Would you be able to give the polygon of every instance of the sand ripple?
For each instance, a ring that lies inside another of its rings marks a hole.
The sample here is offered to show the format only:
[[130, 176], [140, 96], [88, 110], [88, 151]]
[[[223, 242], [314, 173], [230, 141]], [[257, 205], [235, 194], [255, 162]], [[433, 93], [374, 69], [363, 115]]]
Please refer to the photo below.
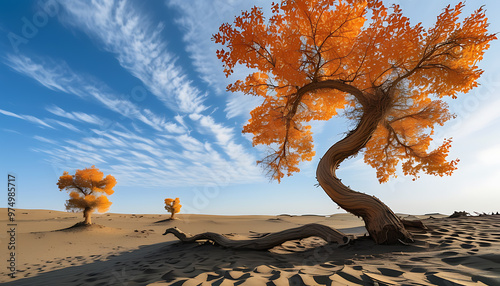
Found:
[[[409, 246], [380, 246], [365, 238], [360, 238], [353, 244], [342, 247], [333, 244], [329, 245], [315, 238], [289, 242], [270, 251], [231, 250], [208, 244], [185, 244], [169, 242], [148, 246], [132, 252], [89, 264], [52, 271], [44, 272], [34, 277], [22, 279], [3, 285], [149, 285], [153, 286], [166, 285], [186, 286], [197, 285], [358, 285], [500, 285], [500, 216], [486, 216], [449, 219], [432, 219], [424, 221], [430, 230], [415, 233], [416, 242]], [[32, 273], [35, 268], [44, 266], [34, 265], [29, 269], [24, 269], [25, 273]], [[47, 261], [46, 265], [61, 263], [61, 261]]]

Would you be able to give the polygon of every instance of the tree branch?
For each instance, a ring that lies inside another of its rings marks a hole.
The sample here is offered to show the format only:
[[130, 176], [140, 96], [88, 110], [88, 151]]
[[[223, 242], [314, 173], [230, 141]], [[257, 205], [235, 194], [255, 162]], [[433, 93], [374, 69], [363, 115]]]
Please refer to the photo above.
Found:
[[183, 232], [176, 227], [167, 229], [163, 235], [170, 234], [168, 233], [174, 234], [177, 238], [183, 242], [195, 242], [199, 240], [210, 240], [221, 246], [229, 248], [249, 249], [260, 250], [266, 250], [282, 244], [287, 241], [297, 239], [301, 239], [313, 236], [319, 237], [323, 239], [328, 243], [333, 242], [342, 245], [348, 244], [352, 238], [333, 228], [324, 225], [312, 223], [314, 224], [308, 224], [295, 228], [285, 230], [269, 234], [255, 239], [239, 240], [232, 240], [218, 233], [208, 232], [203, 233], [192, 236]]

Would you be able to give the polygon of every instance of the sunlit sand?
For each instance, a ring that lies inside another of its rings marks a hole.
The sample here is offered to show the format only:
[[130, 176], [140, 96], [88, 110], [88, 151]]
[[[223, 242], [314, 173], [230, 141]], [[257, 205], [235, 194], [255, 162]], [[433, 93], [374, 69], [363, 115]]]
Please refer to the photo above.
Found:
[[[94, 214], [92, 226], [73, 226], [83, 220], [81, 213], [70, 213], [46, 210], [26, 210], [18, 209], [18, 219], [17, 278], [8, 278], [6, 269], [2, 268], [1, 281], [8, 285], [264, 285], [328, 285], [431, 285], [500, 285], [500, 216], [467, 217], [451, 219], [443, 215], [410, 216], [401, 215], [405, 218], [423, 219], [429, 230], [414, 232], [415, 243], [408, 245], [385, 246], [375, 244], [372, 240], [363, 237], [365, 231], [363, 221], [349, 214], [338, 214], [330, 216], [226, 216], [177, 214], [177, 220], [167, 220], [170, 215], [111, 214]], [[334, 243], [328, 244], [320, 238], [312, 237], [306, 239], [289, 241], [267, 251], [225, 249], [210, 242], [192, 243], [181, 243], [172, 235], [162, 235], [165, 229], [176, 226], [185, 232], [194, 234], [208, 231], [221, 233], [232, 239], [245, 239], [259, 237], [263, 234], [300, 226], [309, 223], [318, 223], [337, 228], [343, 232], [359, 237], [352, 243], [341, 247]], [[2, 208], [2, 218], [6, 216], [6, 210]]]

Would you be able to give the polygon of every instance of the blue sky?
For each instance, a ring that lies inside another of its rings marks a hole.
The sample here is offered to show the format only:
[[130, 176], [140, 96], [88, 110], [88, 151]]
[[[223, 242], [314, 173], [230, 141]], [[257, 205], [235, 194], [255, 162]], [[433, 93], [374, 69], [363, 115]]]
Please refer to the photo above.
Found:
[[[4, 187], [9, 171], [18, 175], [18, 208], [30, 208], [63, 210], [68, 194], [58, 190], [56, 183], [61, 173], [94, 165], [117, 179], [110, 212], [129, 213], [165, 213], [163, 200], [168, 197], [180, 197], [184, 213], [229, 214], [328, 214], [341, 212], [321, 189], [315, 187], [315, 168], [320, 156], [353, 125], [342, 118], [313, 123], [316, 158], [301, 165], [301, 172], [278, 183], [269, 181], [255, 161], [265, 156], [265, 147], [252, 147], [250, 136], [241, 133], [242, 127], [249, 118], [249, 111], [259, 103], [258, 98], [225, 92], [225, 86], [249, 72], [242, 68], [236, 69], [233, 77], [226, 79], [215, 53], [218, 48], [210, 39], [222, 23], [232, 21], [234, 16], [254, 5], [268, 7], [267, 1], [196, 0], [144, 1], [13, 1], [0, 1], [0, 137], [0, 172]], [[342, 164], [338, 174], [352, 188], [377, 196], [397, 212], [421, 214], [432, 212], [450, 213], [456, 210], [487, 212], [498, 211], [500, 166], [500, 97], [499, 43], [494, 41], [480, 65], [485, 71], [480, 81], [481, 86], [469, 93], [449, 102], [457, 118], [436, 131], [436, 142], [443, 138], [455, 138], [450, 158], [460, 158], [459, 168], [451, 178], [423, 176], [415, 182], [403, 175], [381, 186], [376, 179], [375, 171], [363, 163], [361, 155]], [[431, 25], [444, 6], [436, 1], [386, 1], [399, 4], [413, 23], [423, 22], [424, 26]], [[492, 32], [500, 32], [500, 5], [495, 0], [467, 2], [464, 15], [485, 4]], [[0, 201], [5, 206], [6, 193]]]

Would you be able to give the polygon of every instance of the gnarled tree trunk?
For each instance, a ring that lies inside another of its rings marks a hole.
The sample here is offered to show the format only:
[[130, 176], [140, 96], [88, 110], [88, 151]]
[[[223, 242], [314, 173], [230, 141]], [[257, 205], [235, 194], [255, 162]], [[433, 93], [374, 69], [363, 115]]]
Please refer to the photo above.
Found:
[[317, 179], [320, 185], [332, 200], [345, 210], [355, 215], [363, 218], [368, 232], [377, 244], [394, 244], [400, 241], [406, 242], [412, 241], [411, 234], [405, 229], [402, 221], [394, 214], [392, 210], [377, 198], [369, 195], [352, 190], [343, 184], [336, 176], [335, 172], [342, 161], [349, 157], [358, 153], [366, 144], [383, 118], [383, 113], [379, 110], [374, 109], [371, 111], [365, 111], [356, 128], [352, 131], [343, 139], [332, 146], [321, 159], [317, 168]]
[[83, 214], [85, 221], [84, 219], [84, 223], [88, 225], [92, 224], [91, 219], [92, 208], [88, 207], [87, 206], [84, 210]]
[[[377, 90], [375, 95], [366, 97], [358, 90], [342, 89], [343, 84], [331, 81], [313, 83], [301, 89], [297, 94], [297, 103], [302, 95], [312, 90], [324, 88], [334, 88], [353, 94], [360, 102], [363, 108], [363, 113], [356, 128], [344, 138], [330, 147], [320, 161], [316, 173], [318, 182], [332, 200], [345, 210], [363, 219], [367, 230], [373, 240], [378, 244], [395, 244], [413, 241], [411, 234], [405, 229], [405, 225], [420, 228], [426, 228], [421, 222], [407, 222], [398, 218], [391, 209], [377, 198], [369, 195], [352, 190], [343, 184], [336, 176], [336, 170], [343, 161], [351, 156], [356, 155], [369, 141], [379, 124], [385, 119], [386, 113], [391, 107], [391, 95], [381, 90]], [[207, 233], [197, 235], [192, 238], [187, 237], [176, 229], [168, 229], [165, 233], [173, 233], [183, 241], [193, 241], [199, 239], [210, 239], [228, 247], [243, 247], [239, 243], [235, 245], [219, 234]], [[299, 232], [295, 229], [291, 232], [282, 232], [273, 234], [272, 238], [280, 238], [265, 246], [280, 244], [287, 240], [307, 237], [311, 232]], [[254, 240], [241, 242], [246, 247], [252, 244]], [[321, 236], [322, 229], [315, 229], [316, 236]], [[296, 112], [295, 108], [292, 113]]]

